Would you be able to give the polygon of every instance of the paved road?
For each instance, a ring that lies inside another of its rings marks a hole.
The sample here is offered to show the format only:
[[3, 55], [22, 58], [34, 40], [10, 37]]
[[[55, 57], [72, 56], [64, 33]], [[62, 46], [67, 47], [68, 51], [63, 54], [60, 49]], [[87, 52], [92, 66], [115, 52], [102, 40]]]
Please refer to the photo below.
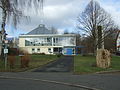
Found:
[[[120, 73], [114, 74], [96, 74], [80, 75], [74, 75], [70, 73], [50, 73], [46, 72], [42, 73], [38, 72], [23, 72], [21, 73], [0, 73], [0, 76], [14, 77], [19, 78], [30, 78], [43, 80], [47, 80], [60, 82], [76, 84], [82, 85], [94, 88], [98, 88], [100, 90], [120, 90]], [[85, 89], [74, 87], [71, 86], [58, 84], [45, 82], [39, 81], [25, 80], [21, 80], [0, 78], [0, 90], [16, 90], [16, 88], [18, 88], [17, 90], [21, 90], [23, 87], [23, 90], [49, 90], [47, 89], [52, 90], [85, 90]]]
[[0, 79], [0, 90], [85, 90], [85, 89], [74, 87], [63, 85], [51, 83], [44, 82], [38, 81], [24, 80], [10, 79]]
[[73, 65], [73, 56], [66, 56], [58, 60], [43, 67], [37, 69], [32, 72], [68, 72], [72, 71]]

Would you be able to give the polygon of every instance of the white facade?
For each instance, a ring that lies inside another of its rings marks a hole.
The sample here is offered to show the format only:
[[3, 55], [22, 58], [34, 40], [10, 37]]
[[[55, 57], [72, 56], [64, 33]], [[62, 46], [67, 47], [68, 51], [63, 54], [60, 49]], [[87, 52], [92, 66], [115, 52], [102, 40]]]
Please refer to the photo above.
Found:
[[[64, 55], [64, 47], [74, 47], [76, 46], [76, 35], [74, 34], [66, 34], [62, 35], [56, 34], [45, 34], [41, 35], [20, 35], [19, 38], [19, 48], [26, 51], [31, 54], [34, 53], [41, 53], [50, 54], [54, 54], [60, 52], [58, 53], [63, 53]], [[76, 48], [72, 48], [74, 49]]]
[[117, 51], [120, 51], [120, 31], [117, 39]]

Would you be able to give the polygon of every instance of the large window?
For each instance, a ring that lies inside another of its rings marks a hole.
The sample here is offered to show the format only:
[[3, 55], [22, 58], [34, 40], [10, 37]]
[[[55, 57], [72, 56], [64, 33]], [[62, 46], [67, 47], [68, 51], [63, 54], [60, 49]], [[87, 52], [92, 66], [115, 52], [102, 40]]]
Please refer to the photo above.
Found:
[[55, 48], [53, 49], [54, 53], [62, 53], [62, 48], [60, 46], [59, 48]]
[[56, 46], [70, 46], [77, 45], [75, 44], [76, 40], [75, 42], [75, 37], [69, 37], [71, 36], [67, 37], [63, 36], [65, 37], [54, 37], [53, 40], [53, 45]]
[[26, 38], [25, 41], [25, 46], [51, 46], [52, 44], [52, 38], [48, 37], [49, 38], [45, 37], [42, 37], [38, 38]]
[[51, 45], [56, 46], [74, 46], [76, 41], [75, 42], [75, 37], [71, 36], [62, 36], [64, 37], [60, 36], [61, 37], [57, 36], [55, 37], [49, 36], [51, 37], [45, 37], [31, 38], [26, 38], [25, 41], [25, 46], [53, 46]]

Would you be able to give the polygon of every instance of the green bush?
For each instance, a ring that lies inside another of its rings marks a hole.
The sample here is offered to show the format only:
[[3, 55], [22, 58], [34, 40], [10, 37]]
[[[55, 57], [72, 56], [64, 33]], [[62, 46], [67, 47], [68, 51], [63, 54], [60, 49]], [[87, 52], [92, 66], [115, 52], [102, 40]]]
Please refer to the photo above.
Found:
[[59, 53], [58, 55], [57, 53], [57, 57], [60, 57], [64, 54]]

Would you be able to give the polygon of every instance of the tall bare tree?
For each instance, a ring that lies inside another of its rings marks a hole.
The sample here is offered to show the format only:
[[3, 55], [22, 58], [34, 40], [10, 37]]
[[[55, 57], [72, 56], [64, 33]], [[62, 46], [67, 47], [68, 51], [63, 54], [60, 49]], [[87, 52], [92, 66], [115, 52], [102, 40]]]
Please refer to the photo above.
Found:
[[79, 30], [83, 31], [82, 32], [83, 34], [83, 32], [87, 35], [91, 37], [92, 37], [92, 39], [94, 43], [93, 42], [94, 50], [95, 52], [98, 46], [98, 31], [97, 27], [100, 26], [102, 27], [102, 42], [101, 42], [103, 45], [104, 48], [104, 39], [107, 35], [111, 34], [110, 30], [114, 30], [113, 29], [115, 26], [114, 22], [111, 17], [110, 14], [107, 13], [100, 5], [97, 1], [91, 0], [88, 5], [87, 5], [85, 9], [78, 17], [78, 26], [77, 26]]
[[2, 11], [2, 21], [0, 35], [1, 33], [0, 40], [2, 42], [1, 44], [0, 47], [0, 56], [1, 54], [1, 50], [2, 44], [3, 42], [4, 44], [4, 41], [6, 37], [6, 32], [5, 27], [8, 22], [9, 24], [9, 21], [12, 21], [12, 24], [15, 28], [16, 26], [20, 21], [20, 17], [24, 16], [23, 13], [23, 12], [25, 8], [30, 8], [31, 7], [35, 8], [36, 12], [40, 9], [36, 9], [40, 7], [42, 8], [43, 6], [43, 0], [0, 0], [0, 7]]
[[58, 32], [56, 28], [52, 26], [51, 29], [52, 34], [58, 34]]

